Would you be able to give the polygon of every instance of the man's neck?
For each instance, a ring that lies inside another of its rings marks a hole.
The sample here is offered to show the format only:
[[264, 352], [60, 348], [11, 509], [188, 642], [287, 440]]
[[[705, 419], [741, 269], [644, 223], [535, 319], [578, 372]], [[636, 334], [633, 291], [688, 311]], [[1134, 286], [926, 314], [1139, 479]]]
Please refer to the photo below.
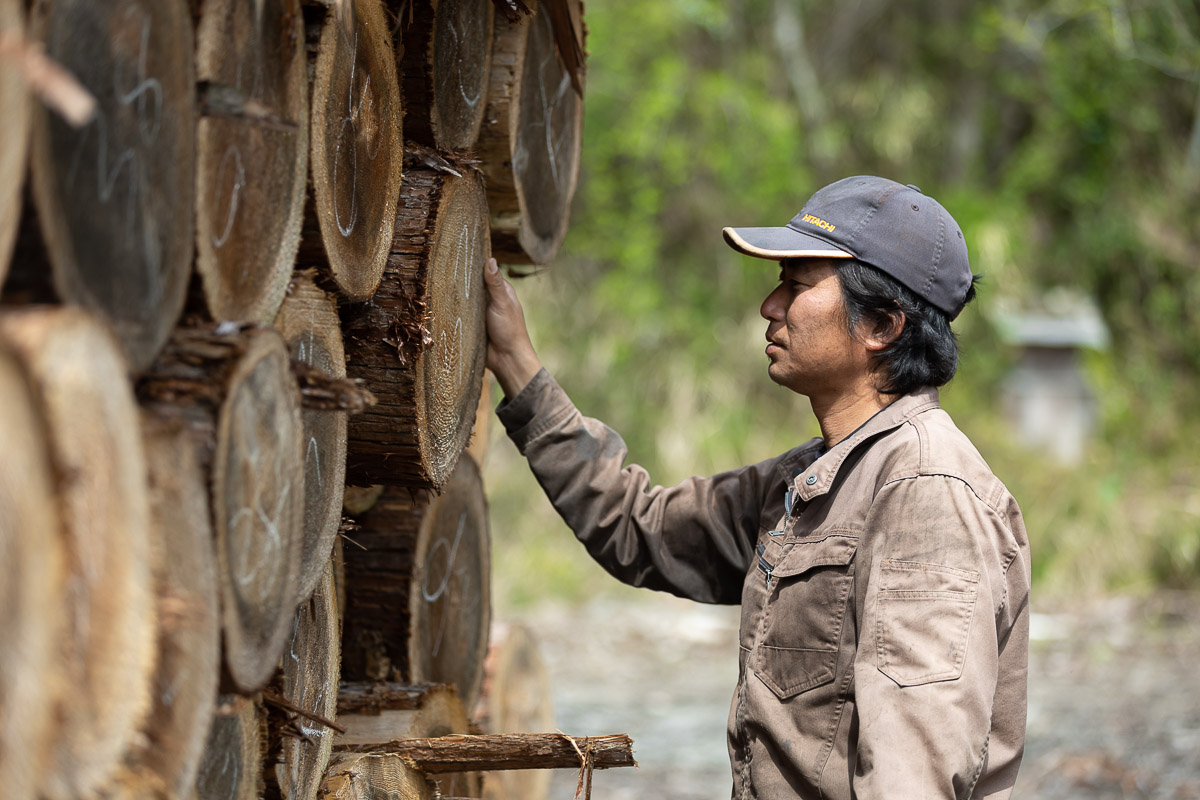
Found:
[[872, 386], [863, 386], [830, 398], [810, 398], [810, 402], [821, 429], [826, 449], [831, 448], [849, 435], [882, 409], [887, 407], [898, 398], [893, 395], [882, 394]]

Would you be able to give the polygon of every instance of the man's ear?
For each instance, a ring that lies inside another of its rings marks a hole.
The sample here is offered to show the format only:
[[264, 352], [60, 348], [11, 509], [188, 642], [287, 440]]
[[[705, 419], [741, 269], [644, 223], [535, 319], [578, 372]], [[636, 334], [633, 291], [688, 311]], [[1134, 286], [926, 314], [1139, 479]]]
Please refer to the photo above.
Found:
[[906, 316], [903, 310], [897, 308], [884, 313], [878, 318], [872, 330], [863, 337], [862, 343], [869, 352], [876, 353], [885, 349], [900, 336], [906, 323]]

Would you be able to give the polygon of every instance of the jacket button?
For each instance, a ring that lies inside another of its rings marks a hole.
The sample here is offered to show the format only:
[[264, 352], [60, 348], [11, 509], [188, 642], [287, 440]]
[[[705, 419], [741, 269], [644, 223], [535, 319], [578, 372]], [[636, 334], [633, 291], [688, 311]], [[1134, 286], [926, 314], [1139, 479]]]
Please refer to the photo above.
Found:
[[814, 475], [809, 475], [806, 479], [806, 484], [810, 486], [814, 485], [817, 481], [817, 477]]

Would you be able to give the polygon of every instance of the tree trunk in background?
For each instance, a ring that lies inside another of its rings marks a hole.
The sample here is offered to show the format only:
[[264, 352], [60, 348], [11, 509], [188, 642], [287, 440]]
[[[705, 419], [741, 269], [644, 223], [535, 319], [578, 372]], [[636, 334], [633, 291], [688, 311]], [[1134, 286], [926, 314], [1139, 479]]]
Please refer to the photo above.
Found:
[[309, 110], [304, 27], [298, 0], [261, 0], [251, 3], [229, 0], [204, 0], [197, 30], [196, 76], [207, 93], [230, 94], [241, 108], [202, 108], [197, 128], [197, 269], [202, 279], [208, 309], [214, 320], [246, 320], [269, 324], [283, 301], [299, 242], [307, 179]]
[[405, 121], [405, 137], [421, 144], [447, 151], [467, 151], [473, 147], [479, 135], [487, 99], [491, 61], [495, 9], [492, 0], [433, 0], [417, 3], [389, 0], [389, 6], [401, 15], [403, 30], [402, 78], [407, 114]]
[[[336, 714], [340, 659], [339, 642], [340, 634], [331, 561], [327, 560], [318, 588], [298, 609], [291, 641], [283, 656], [279, 683], [283, 699], [292, 705], [327, 720], [333, 720]], [[266, 775], [267, 797], [288, 800], [314, 800], [329, 762], [335, 732], [320, 722], [290, 710], [269, 706], [269, 743]]]
[[9, 800], [33, 800], [35, 783], [46, 770], [55, 688], [51, 679], [60, 660], [67, 609], [64, 602], [64, 553], [46, 424], [31, 382], [7, 347], [0, 346], [0, 483], [0, 597], [4, 611], [0, 616], [0, 751], [0, 784]]
[[67, 582], [57, 588], [69, 614], [60, 669], [44, 677], [60, 687], [52, 758], [40, 792], [52, 800], [89, 796], [113, 774], [148, 710], [154, 661], [155, 626], [146, 473], [136, 404], [127, 379], [127, 363], [104, 325], [79, 309], [25, 309], [0, 316], [0, 330], [28, 371], [46, 422], [67, 554]]
[[401, 121], [403, 111], [389, 24], [379, 0], [345, 0], [327, 8], [314, 0], [305, 0], [304, 14], [313, 80], [311, 98], [311, 155], [312, 197], [307, 207], [299, 256], [300, 266], [320, 266], [327, 270], [345, 298], [358, 301], [368, 299], [376, 290], [386, 262], [400, 192], [403, 156]]
[[261, 796], [266, 715], [255, 698], [233, 695], [223, 695], [218, 700], [195, 786], [197, 800], [258, 800]]
[[216, 564], [209, 513], [208, 490], [191, 435], [179, 425], [146, 412], [142, 414], [142, 434], [148, 466], [152, 536], [155, 548], [156, 607], [159, 623], [158, 658], [153, 684], [151, 711], [142, 730], [143, 740], [127, 757], [123, 776], [107, 796], [114, 798], [187, 797], [194, 785], [212, 717], [220, 672], [220, 628]]
[[[402, 684], [343, 684], [339, 699], [339, 723], [347, 730], [335, 738], [335, 746], [339, 749], [361, 748], [397, 739], [433, 737], [470, 732], [471, 728], [464, 705], [453, 687], [442, 684], [404, 685]], [[479, 797], [482, 791], [482, 780], [480, 774], [450, 770], [451, 774], [439, 776], [438, 783], [442, 795], [452, 797]]]
[[362, 519], [351, 544], [344, 546], [347, 604], [343, 634], [343, 674], [347, 679], [445, 683], [455, 685], [466, 706], [472, 706], [481, 686], [490, 617], [490, 570], [486, 504], [478, 469], [469, 457], [463, 459], [441, 496], [415, 495], [402, 488], [389, 488]]
[[[32, 193], [44, 247], [53, 271], [53, 284], [62, 300], [93, 310], [111, 321], [135, 372], [147, 367], [166, 340], [183, 306], [194, 248], [195, 96], [192, 23], [183, 0], [115, 0], [101, 4], [86, 0], [55, 0], [38, 4], [31, 28], [49, 56], [75, 75], [99, 101], [94, 119], [78, 129], [40, 104], [35, 107], [31, 156]], [[38, 269], [35, 259], [21, 259], [16, 268]]]
[[[12, 64], [0, 62], [0, 116], [5, 122], [0, 128], [0, 286], [2, 286], [8, 271], [10, 258], [20, 222], [32, 107], [24, 76]], [[25, 30], [22, 0], [0, 0], [0, 35], [14, 39], [24, 39]]]
[[291, 632], [298, 594], [299, 564], [303, 531], [303, 454], [299, 394], [284, 341], [274, 329], [248, 327], [224, 336], [209, 328], [182, 328], [176, 331], [160, 358], [138, 383], [141, 401], [157, 413], [182, 416], [198, 439], [212, 488], [212, 509], [220, 584], [226, 667], [234, 683], [245, 693], [256, 691], [270, 680]]
[[[303, 428], [305, 488], [304, 530], [298, 598], [302, 600], [311, 595], [320, 582], [341, 522], [346, 456], [347, 415], [346, 411], [332, 411], [304, 408], [302, 412]], [[345, 378], [346, 372], [341, 332], [335, 300], [316, 285], [310, 272], [300, 271], [293, 276], [287, 296], [275, 321], [275, 327], [280, 330], [293, 359], [320, 370], [335, 378]]]
[[377, 294], [366, 303], [346, 305], [342, 310], [348, 374], [365, 382], [380, 400], [376, 406], [350, 420], [347, 473], [352, 483], [440, 487], [447, 481], [468, 440], [479, 395], [486, 351], [484, 263], [488, 256], [486, 199], [479, 173], [465, 169], [462, 178], [434, 169], [412, 167], [408, 170], [386, 273]]
[[435, 796], [433, 787], [419, 771], [405, 764], [400, 757], [386, 755], [345, 753], [334, 755], [321, 787], [323, 800], [432, 800]]
[[[483, 688], [475, 713], [476, 722], [485, 733], [540, 733], [556, 730], [548, 676], [534, 634], [524, 624], [493, 624]], [[519, 770], [488, 774], [485, 779], [485, 800], [544, 800], [549, 790], [550, 774], [544, 770]]]
[[[500, 262], [545, 264], [553, 259], [568, 228], [570, 205], [577, 185], [582, 139], [583, 99], [572, 86], [572, 77], [557, 54], [554, 26], [547, 2], [529, 0], [534, 14], [515, 23], [496, 18], [487, 111], [478, 146], [487, 180], [493, 253]], [[579, 43], [583, 43], [582, 4], [577, 0], [565, 0], [574, 20]]]

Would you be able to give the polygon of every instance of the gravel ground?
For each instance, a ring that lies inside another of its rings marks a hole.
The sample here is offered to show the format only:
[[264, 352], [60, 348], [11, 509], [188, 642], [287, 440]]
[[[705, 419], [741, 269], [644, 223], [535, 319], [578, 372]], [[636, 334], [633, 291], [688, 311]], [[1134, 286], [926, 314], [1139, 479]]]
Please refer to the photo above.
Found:
[[[1118, 798], [1200, 799], [1200, 595], [1162, 594], [1139, 600], [1117, 598], [1034, 616], [1027, 751], [1014, 798], [1039, 800], [1114, 800]], [[639, 768], [596, 772], [593, 784], [594, 799], [622, 800], [652, 796], [661, 800], [725, 800], [731, 787], [723, 730], [736, 675], [737, 609], [705, 606], [654, 593], [639, 592], [636, 600], [597, 601], [581, 609], [542, 608], [524, 617], [540, 637], [551, 680], [560, 730], [575, 735], [625, 732], [632, 736]], [[568, 800], [575, 794], [576, 774], [564, 770], [554, 773], [550, 800]]]

